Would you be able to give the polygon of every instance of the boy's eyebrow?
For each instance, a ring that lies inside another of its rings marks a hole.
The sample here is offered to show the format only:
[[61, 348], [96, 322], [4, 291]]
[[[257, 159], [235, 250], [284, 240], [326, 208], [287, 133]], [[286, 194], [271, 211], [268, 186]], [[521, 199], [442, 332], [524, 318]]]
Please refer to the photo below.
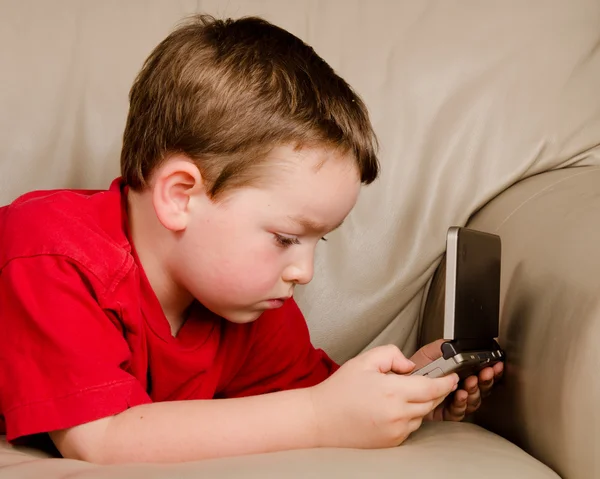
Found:
[[330, 231], [334, 231], [342, 225], [344, 220], [343, 220], [337, 225], [330, 230], [328, 225], [321, 224], [300, 215], [294, 216], [290, 215], [289, 218], [296, 223], [301, 226], [306, 230], [316, 232], [320, 232], [329, 230]]

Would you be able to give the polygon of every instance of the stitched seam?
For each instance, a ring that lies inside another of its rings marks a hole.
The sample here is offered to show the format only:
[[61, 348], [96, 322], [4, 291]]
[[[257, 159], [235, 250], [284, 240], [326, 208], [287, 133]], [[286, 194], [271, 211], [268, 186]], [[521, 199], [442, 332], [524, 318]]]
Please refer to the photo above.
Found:
[[124, 260], [117, 270], [116, 274], [113, 275], [108, 285], [103, 281], [88, 267], [75, 258], [64, 254], [50, 253], [36, 253], [38, 254], [26, 255], [22, 255], [10, 258], [5, 264], [0, 267], [0, 273], [11, 263], [14, 261], [42, 257], [54, 257], [61, 258], [77, 265], [87, 272], [92, 276], [103, 286], [104, 290], [102, 294], [101, 302], [103, 303], [107, 292], [112, 292], [120, 282], [129, 270], [131, 266], [128, 266], [128, 255], [126, 255]]
[[561, 179], [551, 184], [536, 192], [522, 202], [496, 227], [494, 231], [498, 232], [502, 226], [508, 222], [512, 216], [513, 216], [528, 203], [536, 198], [541, 195], [548, 190], [566, 181], [570, 180], [574, 178], [582, 175], [600, 171], [600, 168], [593, 167], [590, 172], [586, 167], [586, 171], [576, 173], [565, 178], [561, 178]]
[[7, 414], [18, 409], [38, 404], [47, 402], [51, 402], [67, 398], [89, 392], [102, 389], [108, 387], [112, 387], [128, 383], [132, 383], [135, 381], [131, 379], [125, 379], [127, 380], [115, 381], [111, 382], [101, 385], [97, 386], [93, 386], [60, 396], [24, 403], [12, 407], [6, 410], [4, 414]]

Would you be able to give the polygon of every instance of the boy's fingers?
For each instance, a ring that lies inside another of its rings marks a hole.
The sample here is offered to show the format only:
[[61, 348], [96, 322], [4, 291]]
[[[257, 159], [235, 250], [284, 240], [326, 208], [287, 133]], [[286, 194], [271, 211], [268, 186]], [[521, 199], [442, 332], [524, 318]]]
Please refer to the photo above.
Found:
[[410, 433], [417, 431], [421, 426], [422, 424], [423, 419], [424, 418], [420, 417], [419, 418], [415, 418], [408, 422], [408, 429]]
[[454, 395], [452, 404], [457, 405], [466, 405], [467, 401], [469, 395], [468, 394], [465, 390], [461, 389], [457, 391], [456, 391], [455, 395]]
[[493, 380], [495, 375], [495, 370], [491, 367], [486, 367], [480, 371], [479, 375], [478, 375], [480, 383], [483, 382], [488, 382]]
[[492, 380], [480, 383], [479, 388], [480, 392], [483, 397], [485, 397], [491, 393], [491, 390], [494, 384], [494, 380], [492, 378]]
[[465, 418], [466, 412], [466, 407], [461, 410], [453, 408], [446, 408], [443, 412], [443, 421], [461, 422]]
[[448, 395], [444, 395], [434, 400], [432, 404], [431, 410], [434, 410], [439, 406], [446, 400], [447, 396]]
[[477, 392], [473, 394], [469, 394], [466, 403], [467, 401], [467, 412], [470, 413], [475, 411], [480, 407], [481, 403], [481, 394], [479, 390], [477, 390]]
[[406, 358], [397, 346], [393, 345], [387, 345], [378, 347], [372, 349], [359, 356], [360, 360], [367, 368], [377, 370], [383, 373], [393, 372], [397, 374], [405, 374], [412, 371], [414, 368], [414, 363]]
[[457, 388], [458, 380], [458, 375], [453, 374], [448, 376], [434, 379], [420, 376], [413, 376], [403, 377], [404, 382], [403, 387], [404, 392], [407, 402], [426, 402], [445, 398], [451, 392]]
[[490, 394], [495, 381], [496, 373], [495, 369], [491, 368], [487, 368], [480, 373], [479, 380], [479, 388], [482, 396], [484, 397]]
[[467, 409], [467, 399], [468, 395], [463, 391], [457, 391], [453, 400], [446, 409], [444, 407], [443, 416], [444, 421], [461, 421], [464, 419]]
[[478, 388], [479, 380], [477, 376], [469, 376], [469, 377], [465, 379], [462, 385], [462, 389], [466, 391], [468, 395], [469, 394], [473, 394], [476, 393]]
[[433, 401], [416, 403], [407, 403], [406, 405], [409, 417], [416, 418], [424, 418], [434, 410], [438, 406], [437, 400]]
[[439, 358], [442, 354], [441, 347], [445, 340], [437, 340], [422, 347], [410, 358], [418, 367], [422, 367]]
[[493, 365], [492, 369], [494, 370], [494, 375], [496, 380], [500, 379], [503, 375], [504, 369], [504, 363], [500, 362], [499, 362], [494, 365]]

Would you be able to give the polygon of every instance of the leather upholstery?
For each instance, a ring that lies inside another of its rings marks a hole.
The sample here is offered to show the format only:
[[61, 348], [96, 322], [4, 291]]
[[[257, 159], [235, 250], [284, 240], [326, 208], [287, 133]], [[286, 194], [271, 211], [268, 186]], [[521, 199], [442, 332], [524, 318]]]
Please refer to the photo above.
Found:
[[167, 466], [161, 465], [94, 466], [80, 461], [47, 459], [11, 449], [0, 450], [0, 458], [4, 467], [0, 469], [0, 479], [37, 479], [41, 477], [55, 479], [169, 479], [173, 478], [184, 479], [200, 478], [207, 479], [273, 479], [328, 478], [365, 479], [369, 478], [394, 479], [407, 477], [461, 479], [479, 477], [490, 479], [503, 479], [507, 477], [534, 479], [558, 479], [557, 475], [544, 465], [534, 460], [520, 449], [497, 436], [474, 425], [450, 423], [438, 423], [425, 426], [414, 435], [402, 446], [398, 448], [375, 450], [327, 449], [305, 450], [195, 462]]
[[[507, 352], [506, 380], [485, 403], [477, 418], [478, 422], [515, 442], [566, 478], [600, 477], [600, 459], [597, 455], [600, 435], [600, 420], [596, 411], [600, 398], [600, 386], [595, 379], [600, 362], [597, 340], [600, 336], [600, 188], [600, 167], [585, 167], [545, 173], [517, 184], [498, 197], [472, 219], [471, 225], [475, 228], [499, 234], [503, 241], [500, 342]], [[430, 292], [425, 313], [425, 331], [434, 331], [443, 310], [443, 284], [436, 284]]]
[[[472, 214], [497, 197], [478, 217], [484, 227], [500, 229], [514, 249], [505, 266], [514, 273], [504, 280], [503, 333], [514, 361], [524, 361], [518, 369], [512, 361], [504, 390], [494, 396], [501, 404], [484, 424], [506, 435], [569, 478], [587, 477], [594, 434], [582, 432], [598, 389], [589, 379], [598, 361], [592, 341], [598, 309], [590, 291], [598, 284], [591, 274], [599, 230], [595, 173], [561, 185], [574, 188], [552, 196], [544, 183], [554, 169], [600, 165], [600, 3], [596, 0], [452, 0], [416, 1], [276, 0], [147, 0], [82, 2], [75, 0], [0, 0], [0, 63], [3, 67], [0, 94], [0, 204], [30, 189], [67, 187], [104, 188], [118, 173], [118, 158], [130, 84], [148, 53], [185, 14], [200, 11], [220, 16], [261, 15], [308, 41], [365, 98], [381, 143], [382, 177], [363, 191], [355, 211], [318, 251], [314, 281], [296, 296], [308, 320], [314, 342], [341, 362], [374, 345], [394, 342], [408, 355], [415, 351], [428, 290], [444, 249], [445, 232], [450, 225], [464, 225]], [[285, 471], [291, 477], [313, 464], [310, 474], [370, 477], [366, 472], [371, 466], [383, 476], [413, 472], [421, 477], [433, 477], [436, 463], [448, 475], [478, 475], [489, 460], [497, 461], [490, 476], [554, 477], [551, 472], [507, 442], [472, 425], [435, 425], [417, 435], [411, 446], [385, 452], [309, 451], [233, 461], [230, 466], [184, 465], [176, 469], [192, 476], [205, 468], [221, 478], [240, 470]], [[102, 470], [68, 461], [41, 462], [38, 469], [47, 477], [60, 477], [72, 468], [101, 478]], [[170, 468], [142, 466], [134, 470], [149, 477], [169, 477]], [[27, 467], [0, 469], [0, 477], [36, 477]], [[564, 363], [553, 357], [541, 366], [533, 360], [548, 357], [548, 341], [559, 350]], [[106, 469], [106, 477], [132, 476], [129, 469]], [[517, 210], [513, 198], [540, 193]], [[0, 453], [0, 461], [12, 461], [20, 453], [10, 450]], [[552, 440], [550, 424], [565, 434]], [[585, 329], [571, 334], [566, 321]], [[539, 176], [515, 187], [519, 180]], [[570, 342], [555, 346], [566, 335]], [[538, 401], [533, 393], [547, 394]]]

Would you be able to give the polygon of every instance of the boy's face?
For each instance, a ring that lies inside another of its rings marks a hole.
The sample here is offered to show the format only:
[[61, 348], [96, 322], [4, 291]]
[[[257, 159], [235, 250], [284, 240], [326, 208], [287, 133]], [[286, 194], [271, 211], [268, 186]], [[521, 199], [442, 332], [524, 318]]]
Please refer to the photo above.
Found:
[[324, 236], [341, 224], [356, 202], [360, 187], [358, 170], [351, 156], [321, 148], [296, 150], [284, 145], [275, 149], [265, 164], [266, 173], [259, 185], [231, 190], [221, 201], [213, 202], [202, 192], [191, 196], [189, 203], [189, 219], [178, 240], [176, 257], [172, 269], [175, 281], [211, 311], [233, 322], [242, 323], [255, 320], [266, 310], [280, 307], [284, 300], [292, 296], [296, 284], [306, 284], [312, 279], [315, 248]]

